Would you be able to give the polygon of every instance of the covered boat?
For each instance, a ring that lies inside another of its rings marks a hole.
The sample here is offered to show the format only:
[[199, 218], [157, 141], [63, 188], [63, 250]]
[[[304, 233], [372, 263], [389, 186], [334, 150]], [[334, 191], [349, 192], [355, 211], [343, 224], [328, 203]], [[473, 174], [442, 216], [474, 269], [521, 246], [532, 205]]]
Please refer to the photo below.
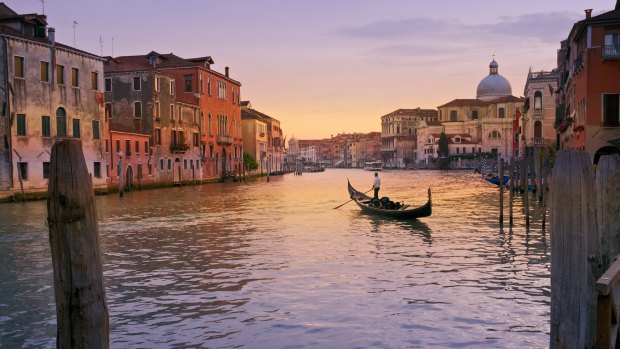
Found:
[[412, 219], [431, 216], [432, 208], [431, 191], [429, 187], [428, 191], [428, 199], [426, 203], [419, 207], [411, 208], [410, 205], [395, 203], [386, 198], [379, 199], [375, 199], [353, 188], [348, 180], [348, 189], [351, 199], [361, 208], [363, 212], [373, 214], [405, 219]]

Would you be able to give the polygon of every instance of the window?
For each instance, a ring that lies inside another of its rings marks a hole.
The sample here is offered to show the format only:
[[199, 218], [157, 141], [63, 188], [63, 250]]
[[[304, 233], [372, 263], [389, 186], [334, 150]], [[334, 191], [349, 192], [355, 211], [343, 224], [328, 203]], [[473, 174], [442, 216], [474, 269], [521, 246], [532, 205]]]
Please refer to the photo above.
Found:
[[163, 171], [164, 167], [164, 160], [162, 159], [160, 159], [160, 171]]
[[175, 117], [174, 113], [175, 111], [174, 106], [172, 103], [170, 106], [170, 118], [172, 121]]
[[115, 142], [116, 146], [116, 152], [119, 153], [123, 150], [121, 150], [121, 145], [120, 140], [116, 140]]
[[172, 81], [170, 81], [169, 86], [170, 90], [170, 94], [173, 95], [175, 95], [175, 84], [174, 80]]
[[134, 118], [141, 118], [142, 114], [141, 112], [142, 112], [141, 102], [137, 101], [135, 102], [134, 103]]
[[236, 89], [232, 88], [232, 100], [233, 104], [237, 103], [235, 101], [235, 90]]
[[212, 117], [211, 113], [209, 113], [208, 120], [208, 127], [209, 135], [213, 135], [212, 126]]
[[42, 116], [41, 123], [42, 121], [42, 137], [50, 137], [51, 135], [51, 129], [50, 116]]
[[536, 120], [534, 124], [534, 137], [537, 138], [542, 138], [542, 124], [540, 120]]
[[23, 114], [17, 114], [17, 136], [26, 136], [26, 116]]
[[72, 68], [72, 86], [75, 87], [79, 87], [79, 69], [75, 68]]
[[211, 81], [209, 76], [207, 79], [207, 93], [210, 97], [211, 95]]
[[201, 94], [204, 93], [204, 82], [202, 74], [200, 74], [199, 79], [199, 91]]
[[131, 156], [131, 141], [129, 140], [125, 140], [125, 147], [126, 153], [125, 153], [127, 157]]
[[98, 90], [98, 72], [91, 72], [91, 89], [94, 90]]
[[168, 164], [167, 169], [170, 170], [172, 169], [172, 163], [171, 159], [168, 159], [167, 164]]
[[155, 77], [155, 91], [160, 91], [160, 77]]
[[64, 66], [62, 65], [56, 65], [56, 80], [58, 85], [63, 85], [65, 84], [64, 75]]
[[138, 154], [139, 154], [140, 151], [139, 147], [140, 149], [139, 145], [139, 141], [136, 140], [135, 143], [135, 153]]
[[187, 159], [184, 159], [183, 162], [184, 166], [183, 164], [184, 170], [187, 170]]
[[192, 75], [185, 75], [184, 78], [184, 91], [187, 92], [192, 92]]
[[149, 145], [148, 141], [145, 141], [144, 144], [144, 154], [148, 154], [149, 152]]
[[134, 78], [133, 76], [133, 90], [136, 91], [140, 91], [141, 89], [141, 80], [139, 76], [135, 76]]
[[40, 74], [41, 78], [41, 81], [45, 82], [49, 82], [49, 62], [42, 61], [40, 62], [41, 70]]
[[67, 134], [66, 117], [66, 113], [64, 109], [65, 108], [58, 108], [56, 114], [56, 122], [57, 136], [60, 137], [65, 137]]
[[101, 178], [101, 162], [94, 162], [94, 177], [97, 178]]
[[450, 121], [457, 121], [457, 112], [456, 110], [452, 110], [451, 112], [450, 110]]
[[112, 79], [110, 78], [105, 78], [105, 92], [111, 92], [112, 90]]
[[28, 180], [28, 163], [26, 162], [18, 162], [18, 176], [19, 176], [21, 180]]
[[478, 110], [472, 110], [472, 119], [475, 120], [479, 118], [478, 114]]
[[110, 119], [112, 119], [112, 104], [110, 103], [105, 103], [105, 115], [106, 121]]
[[105, 151], [106, 153], [110, 151], [109, 150], [108, 139], [105, 139]]
[[99, 128], [99, 121], [97, 120], [93, 120], [92, 123], [93, 135], [93, 139], [100, 139]]
[[489, 135], [489, 138], [492, 139], [499, 139], [501, 138], [501, 134], [497, 131], [496, 130], [492, 131]]
[[159, 119], [160, 115], [160, 105], [159, 101], [156, 101], [154, 105], [153, 112], [154, 117], [157, 119]]
[[193, 134], [193, 146], [198, 147], [199, 145], [199, 134], [195, 132]]
[[603, 126], [610, 127], [616, 127], [620, 125], [620, 94], [603, 94]]
[[137, 166], [137, 173], [138, 171], [137, 175], [138, 179], [142, 179], [143, 178], [142, 171], [142, 165], [140, 162]]
[[80, 129], [80, 119], [73, 119], [72, 121], [72, 125], [73, 137], [76, 138], [80, 138], [81, 134]]
[[542, 109], [542, 92], [540, 91], [536, 91], [534, 94], [534, 108], [535, 110], [539, 110]]
[[156, 128], [155, 131], [154, 139], [154, 143], [158, 145], [161, 144], [161, 130], [160, 128]]
[[498, 109], [498, 117], [501, 118], [505, 118], [505, 108], [502, 107]]
[[43, 178], [45, 179], [49, 179], [50, 167], [50, 162], [43, 162]]
[[14, 56], [14, 77], [19, 78], [24, 78], [24, 57], [16, 56]]

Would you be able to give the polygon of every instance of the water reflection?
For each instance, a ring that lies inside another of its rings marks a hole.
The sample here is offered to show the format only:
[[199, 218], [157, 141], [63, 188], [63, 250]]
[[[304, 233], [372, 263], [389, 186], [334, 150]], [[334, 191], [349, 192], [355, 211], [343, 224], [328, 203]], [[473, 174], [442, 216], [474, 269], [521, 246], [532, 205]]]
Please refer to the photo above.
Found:
[[[106, 287], [110, 312], [112, 347], [313, 348], [408, 347], [546, 347], [548, 343], [549, 311], [549, 257], [547, 232], [541, 227], [542, 211], [540, 203], [531, 202], [531, 227], [525, 227], [521, 201], [514, 200], [515, 226], [499, 226], [498, 190], [471, 173], [422, 171], [387, 171], [382, 173], [382, 195], [417, 206], [425, 203], [428, 186], [433, 190], [433, 216], [411, 222], [363, 214], [354, 203], [332, 210], [347, 200], [346, 179], [363, 187], [372, 185], [372, 172], [349, 170], [329, 170], [323, 173], [273, 177], [269, 184], [264, 180], [127, 193], [122, 200], [115, 196], [97, 197]], [[1, 206], [0, 219], [0, 273], [0, 347], [55, 347], [55, 314], [44, 202]]]

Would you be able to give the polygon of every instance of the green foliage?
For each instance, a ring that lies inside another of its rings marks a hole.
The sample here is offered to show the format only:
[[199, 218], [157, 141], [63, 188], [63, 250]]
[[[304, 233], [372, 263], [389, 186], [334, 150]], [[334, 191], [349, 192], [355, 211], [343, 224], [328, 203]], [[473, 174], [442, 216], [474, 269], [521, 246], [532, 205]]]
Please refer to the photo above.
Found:
[[450, 155], [449, 154], [449, 141], [447, 135], [443, 132], [442, 132], [439, 139], [438, 144], [438, 153], [439, 157], [446, 156]]
[[250, 170], [254, 170], [259, 168], [258, 164], [253, 157], [249, 154], [244, 152], [243, 156], [244, 162], [244, 163], [247, 167]]

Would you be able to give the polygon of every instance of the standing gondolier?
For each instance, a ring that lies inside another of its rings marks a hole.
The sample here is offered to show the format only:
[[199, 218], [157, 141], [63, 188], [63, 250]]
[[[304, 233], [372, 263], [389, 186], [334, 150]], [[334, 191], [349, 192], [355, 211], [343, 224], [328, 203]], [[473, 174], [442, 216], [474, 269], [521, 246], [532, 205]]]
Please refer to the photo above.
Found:
[[374, 182], [373, 184], [374, 194], [374, 198], [378, 199], [378, 195], [380, 188], [381, 182], [379, 177], [378, 176], [378, 172], [375, 172]]

